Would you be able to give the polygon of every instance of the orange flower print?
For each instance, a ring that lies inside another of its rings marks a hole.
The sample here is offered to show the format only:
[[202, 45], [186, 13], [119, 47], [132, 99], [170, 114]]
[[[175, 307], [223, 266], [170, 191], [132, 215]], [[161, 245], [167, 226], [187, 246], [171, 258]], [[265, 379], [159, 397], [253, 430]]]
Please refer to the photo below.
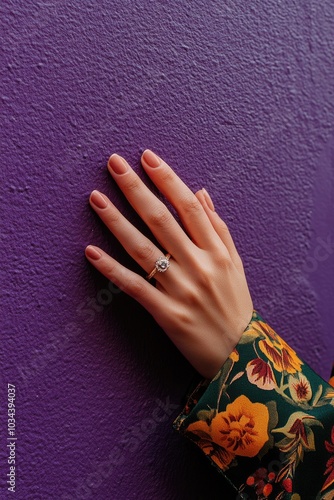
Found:
[[238, 362], [239, 360], [239, 354], [236, 348], [235, 348], [229, 356], [230, 359], [234, 362]]
[[189, 425], [187, 432], [191, 432], [191, 433], [196, 435], [198, 439], [197, 444], [203, 452], [211, 458], [221, 470], [225, 471], [234, 458], [235, 455], [231, 453], [217, 444], [212, 441], [212, 437], [210, 433], [210, 427], [207, 422], [208, 421], [200, 420]]
[[290, 394], [293, 400], [298, 403], [308, 402], [312, 397], [312, 391], [311, 386], [307, 378], [303, 374], [299, 373], [295, 376], [291, 375], [290, 374], [288, 383], [289, 387]]
[[271, 390], [277, 387], [273, 371], [270, 365], [266, 362], [260, 358], [252, 359], [247, 365], [246, 370], [248, 381], [261, 389], [267, 390]]
[[252, 403], [245, 395], [240, 395], [234, 402], [228, 404], [225, 411], [218, 413], [211, 423], [213, 440], [229, 451], [237, 455], [242, 456], [255, 457], [269, 438], [267, 431], [269, 419], [269, 413], [267, 407], [261, 403]]
[[333, 363], [332, 372], [329, 380], [329, 384], [333, 387], [334, 387], [334, 365]]
[[[266, 406], [261, 403], [252, 403], [246, 396], [242, 395], [226, 406], [226, 410], [219, 413], [212, 419], [211, 423], [201, 420], [190, 424], [187, 430], [197, 435], [200, 439], [198, 443], [205, 453], [209, 453], [211, 457], [217, 464], [221, 463], [221, 467], [224, 471], [235, 456], [255, 457], [269, 439], [268, 432], [269, 413]], [[223, 462], [218, 456], [217, 449], [224, 450], [225, 453]]]
[[291, 374], [301, 371], [303, 362], [299, 359], [296, 353], [273, 329], [268, 325], [260, 321], [259, 320], [255, 326], [255, 330], [261, 330], [260, 334], [262, 334], [263, 339], [259, 341], [259, 347], [268, 359], [272, 362], [275, 369], [280, 372], [284, 371]]

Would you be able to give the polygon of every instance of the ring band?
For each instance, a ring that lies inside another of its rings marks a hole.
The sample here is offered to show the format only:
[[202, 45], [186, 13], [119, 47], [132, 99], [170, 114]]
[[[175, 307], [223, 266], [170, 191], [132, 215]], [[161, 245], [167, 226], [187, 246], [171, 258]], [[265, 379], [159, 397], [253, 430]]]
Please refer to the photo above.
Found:
[[149, 280], [154, 276], [157, 271], [160, 272], [164, 272], [170, 267], [170, 263], [169, 260], [171, 256], [172, 255], [168, 253], [165, 255], [161, 256], [157, 259], [155, 263], [155, 267], [153, 269], [146, 277]]

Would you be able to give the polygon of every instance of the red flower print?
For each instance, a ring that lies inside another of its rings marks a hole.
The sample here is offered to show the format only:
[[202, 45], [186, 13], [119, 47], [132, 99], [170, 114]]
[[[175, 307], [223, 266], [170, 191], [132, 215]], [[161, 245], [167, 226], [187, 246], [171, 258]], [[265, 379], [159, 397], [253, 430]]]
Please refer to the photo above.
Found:
[[248, 379], [252, 384], [254, 384], [261, 389], [268, 390], [272, 390], [277, 386], [273, 372], [272, 368], [269, 364], [260, 358], [256, 358], [251, 361], [247, 364], [246, 370]]
[[325, 446], [327, 451], [333, 455], [332, 457], [330, 457], [326, 464], [327, 469], [324, 473], [324, 476], [325, 475], [329, 474], [322, 488], [322, 491], [326, 490], [331, 484], [332, 486], [334, 482], [334, 426], [332, 427], [331, 436], [331, 442], [327, 441], [325, 441]]

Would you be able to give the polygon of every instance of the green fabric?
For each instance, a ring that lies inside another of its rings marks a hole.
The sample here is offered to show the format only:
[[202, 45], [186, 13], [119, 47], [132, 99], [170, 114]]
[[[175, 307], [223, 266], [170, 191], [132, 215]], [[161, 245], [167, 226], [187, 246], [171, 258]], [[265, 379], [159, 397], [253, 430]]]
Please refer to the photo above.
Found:
[[273, 329], [263, 319], [255, 309], [252, 317], [238, 344], [213, 380], [203, 379], [188, 399], [184, 409], [174, 422], [174, 428], [197, 444], [217, 469], [236, 488], [236, 498], [254, 499], [297, 500], [334, 500], [334, 388], [317, 375]]

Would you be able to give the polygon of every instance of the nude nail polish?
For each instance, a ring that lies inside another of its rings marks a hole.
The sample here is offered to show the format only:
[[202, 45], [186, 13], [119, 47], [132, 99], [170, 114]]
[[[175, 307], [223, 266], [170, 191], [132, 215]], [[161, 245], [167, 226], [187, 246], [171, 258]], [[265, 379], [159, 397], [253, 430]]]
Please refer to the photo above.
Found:
[[128, 168], [127, 164], [126, 163], [122, 157], [114, 153], [109, 159], [108, 162], [109, 167], [117, 174], [123, 174], [127, 172]]
[[92, 260], [96, 260], [100, 259], [102, 255], [101, 252], [95, 247], [90, 245], [86, 248], [85, 252], [87, 257], [91, 258]]
[[102, 209], [106, 208], [108, 204], [106, 199], [103, 194], [96, 190], [95, 190], [91, 193], [90, 200], [96, 207]]
[[158, 156], [154, 154], [151, 150], [147, 149], [146, 149], [143, 154], [143, 158], [146, 163], [151, 167], [154, 168], [159, 166], [161, 162]]

